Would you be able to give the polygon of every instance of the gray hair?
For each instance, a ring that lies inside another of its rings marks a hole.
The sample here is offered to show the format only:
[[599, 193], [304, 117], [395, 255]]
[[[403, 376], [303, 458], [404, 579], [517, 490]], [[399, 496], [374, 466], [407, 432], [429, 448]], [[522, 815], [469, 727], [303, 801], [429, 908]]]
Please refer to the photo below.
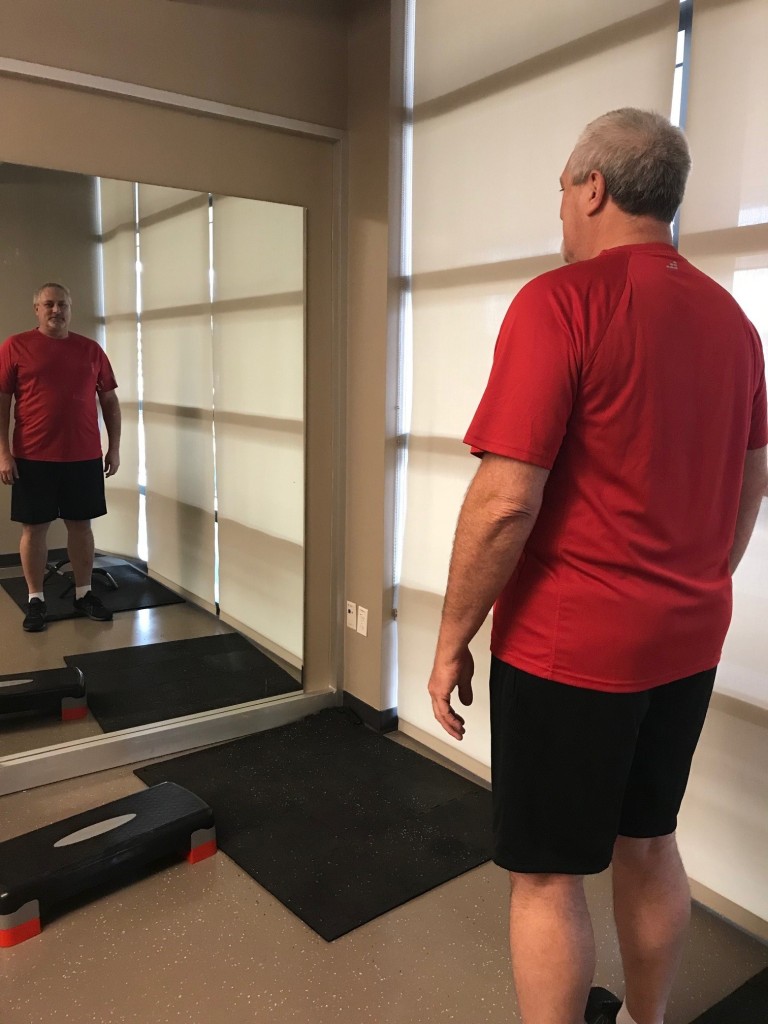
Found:
[[582, 184], [593, 170], [599, 171], [605, 179], [608, 195], [621, 210], [630, 215], [649, 216], [667, 223], [671, 222], [682, 200], [691, 163], [687, 141], [682, 131], [658, 113], [631, 108], [622, 108], [610, 112], [589, 123], [580, 136], [568, 162], [568, 168], [574, 184]]
[[59, 283], [53, 282], [48, 282], [43, 284], [34, 292], [33, 299], [33, 305], [35, 305], [39, 302], [41, 294], [47, 289], [54, 288], [64, 292], [70, 304], [72, 301], [71, 293], [67, 287]]

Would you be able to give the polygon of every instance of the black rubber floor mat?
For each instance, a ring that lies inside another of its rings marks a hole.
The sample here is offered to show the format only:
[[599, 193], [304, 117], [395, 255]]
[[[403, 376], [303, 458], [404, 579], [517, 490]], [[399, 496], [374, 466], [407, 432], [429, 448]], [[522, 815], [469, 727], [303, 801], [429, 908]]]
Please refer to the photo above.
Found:
[[[185, 602], [183, 598], [128, 563], [109, 565], [108, 570], [118, 585], [118, 590], [110, 589], [98, 574], [94, 574], [92, 585], [94, 592], [113, 613]], [[63, 576], [56, 574], [45, 584], [46, 616], [50, 622], [80, 616], [73, 606], [74, 589], [67, 590], [70, 580], [68, 575]], [[0, 580], [0, 585], [22, 610], [26, 611], [28, 591], [24, 578], [20, 576]]]
[[124, 729], [301, 690], [301, 684], [237, 632], [191, 639], [67, 656], [64, 662], [82, 669], [87, 687], [89, 708], [105, 732]]
[[327, 710], [292, 724], [139, 769], [135, 774], [148, 784], [171, 780], [193, 791], [214, 809], [219, 847], [260, 884], [329, 942], [486, 861], [491, 857], [491, 795], [486, 789], [369, 729], [343, 711]]
[[[21, 565], [20, 555], [18, 551], [9, 552], [0, 554], [0, 568], [7, 568]], [[49, 549], [48, 554], [48, 562], [54, 562], [67, 557], [67, 553], [66, 549]]]
[[691, 1024], [764, 1024], [768, 1019], [768, 967], [746, 982], [736, 990], [695, 1019]]

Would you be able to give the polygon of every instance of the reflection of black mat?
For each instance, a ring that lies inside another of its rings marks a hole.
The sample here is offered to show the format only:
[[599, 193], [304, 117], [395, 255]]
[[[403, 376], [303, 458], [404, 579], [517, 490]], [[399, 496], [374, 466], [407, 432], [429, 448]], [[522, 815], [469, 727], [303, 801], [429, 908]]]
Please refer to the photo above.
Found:
[[108, 732], [211, 710], [300, 690], [301, 686], [289, 674], [236, 632], [199, 638], [67, 656], [65, 662], [82, 670], [86, 680], [89, 707], [102, 729]]
[[766, 968], [711, 1008], [696, 1018], [691, 1024], [759, 1024], [768, 1020], [768, 968]]
[[[21, 564], [19, 552], [19, 551], [0, 554], [0, 568], [4, 568], [18, 566]], [[50, 549], [48, 552], [48, 562], [54, 562], [67, 557], [67, 553], [66, 549]]]
[[291, 724], [137, 770], [136, 775], [149, 785], [168, 779], [192, 790], [214, 808], [219, 848], [328, 942], [490, 859], [491, 793], [474, 783], [350, 719], [346, 713], [332, 709]]
[[[118, 590], [112, 590], [100, 579], [99, 574], [94, 574], [92, 585], [94, 591], [108, 608], [115, 612], [119, 612], [179, 603], [183, 603], [184, 599], [128, 563], [109, 564], [108, 569], [118, 585]], [[80, 614], [73, 609], [74, 588], [61, 596], [71, 579], [69, 574], [63, 576], [56, 574], [45, 585], [45, 596], [47, 608], [47, 620], [53, 621], [76, 617]], [[22, 576], [0, 580], [0, 585], [22, 610], [26, 611], [28, 596], [27, 584]]]

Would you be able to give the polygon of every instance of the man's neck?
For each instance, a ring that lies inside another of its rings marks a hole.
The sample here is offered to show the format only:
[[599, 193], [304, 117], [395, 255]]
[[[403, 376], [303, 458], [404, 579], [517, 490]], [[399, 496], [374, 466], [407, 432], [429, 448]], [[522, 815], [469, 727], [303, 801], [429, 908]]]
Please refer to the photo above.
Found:
[[594, 257], [604, 250], [622, 246], [644, 244], [663, 244], [672, 245], [672, 234], [670, 226], [653, 218], [645, 217], [630, 218], [624, 217], [605, 224], [595, 237], [593, 251]]

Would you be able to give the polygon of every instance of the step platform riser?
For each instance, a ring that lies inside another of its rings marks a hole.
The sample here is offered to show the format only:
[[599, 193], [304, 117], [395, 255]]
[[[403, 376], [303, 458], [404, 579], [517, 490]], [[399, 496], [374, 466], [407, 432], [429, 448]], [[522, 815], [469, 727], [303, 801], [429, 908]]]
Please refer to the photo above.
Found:
[[44, 670], [22, 677], [0, 676], [0, 714], [28, 712], [49, 713], [59, 713], [64, 722], [82, 719], [88, 715], [87, 694], [83, 673], [79, 668], [67, 669]]
[[79, 720], [87, 717], [88, 711], [87, 698], [85, 696], [77, 698], [68, 697], [61, 700], [61, 720], [65, 722]]
[[182, 856], [194, 864], [216, 853], [216, 837], [212, 810], [198, 797], [176, 784], [165, 782], [0, 844], [0, 947], [14, 946], [40, 932], [41, 907], [44, 918], [48, 908], [79, 893], [103, 884], [122, 884], [128, 875], [127, 869], [143, 868], [155, 861], [172, 856]]
[[190, 848], [186, 855], [187, 861], [193, 865], [215, 854], [218, 848], [217, 845], [215, 828], [197, 830], [191, 837]]

